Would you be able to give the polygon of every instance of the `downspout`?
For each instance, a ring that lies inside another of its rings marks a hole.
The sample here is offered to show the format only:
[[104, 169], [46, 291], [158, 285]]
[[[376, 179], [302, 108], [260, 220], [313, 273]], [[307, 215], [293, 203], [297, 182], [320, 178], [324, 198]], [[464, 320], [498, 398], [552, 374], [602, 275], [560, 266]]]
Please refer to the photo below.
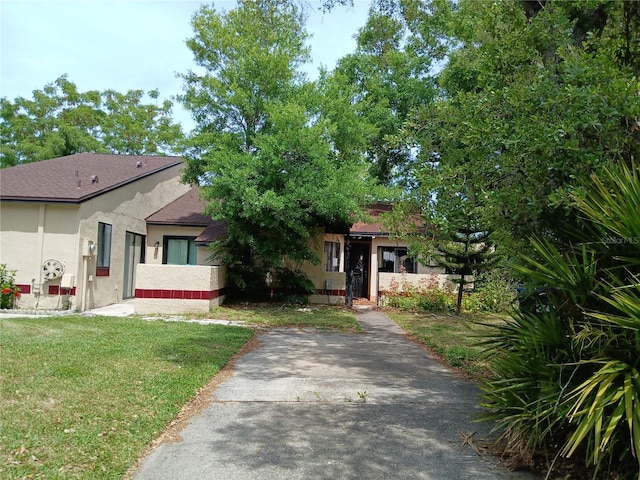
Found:
[[44, 242], [46, 209], [47, 205], [43, 203], [40, 205], [38, 217], [38, 267], [38, 291], [34, 289], [34, 293], [37, 297], [35, 307], [36, 311], [38, 308], [40, 299], [43, 294], [44, 286], [42, 276], [42, 266], [44, 262]]
[[84, 312], [86, 308], [86, 301], [88, 286], [88, 262], [89, 256], [85, 255], [83, 251], [83, 272], [82, 279], [83, 277], [82, 286], [82, 292], [80, 312]]

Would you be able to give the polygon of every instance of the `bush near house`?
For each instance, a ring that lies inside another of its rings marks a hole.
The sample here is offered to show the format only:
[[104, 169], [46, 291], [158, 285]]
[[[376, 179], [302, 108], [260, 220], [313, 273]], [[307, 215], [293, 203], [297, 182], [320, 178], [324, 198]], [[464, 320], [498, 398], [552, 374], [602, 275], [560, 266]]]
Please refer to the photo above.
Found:
[[[456, 309], [456, 296], [453, 283], [447, 283], [444, 289], [440, 287], [435, 275], [421, 281], [416, 285], [411, 283], [405, 274], [400, 281], [391, 280], [390, 288], [385, 294], [382, 302], [384, 306], [410, 311], [445, 313], [454, 313]], [[476, 278], [474, 291], [470, 291], [463, 297], [462, 306], [462, 313], [501, 313], [506, 312], [513, 307], [516, 296], [516, 291], [513, 283], [505, 272], [496, 270], [482, 273]]]
[[11, 309], [15, 307], [15, 301], [21, 297], [20, 289], [15, 284], [15, 278], [16, 270], [8, 270], [6, 264], [0, 264], [0, 309]]

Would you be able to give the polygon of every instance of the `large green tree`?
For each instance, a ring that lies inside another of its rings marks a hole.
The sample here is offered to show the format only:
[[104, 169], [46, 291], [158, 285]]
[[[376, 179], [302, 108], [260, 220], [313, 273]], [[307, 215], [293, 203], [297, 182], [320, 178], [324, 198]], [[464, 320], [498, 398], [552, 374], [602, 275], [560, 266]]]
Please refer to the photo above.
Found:
[[430, 72], [433, 62], [441, 53], [436, 44], [427, 44], [414, 27], [420, 23], [417, 19], [421, 12], [415, 8], [410, 11], [404, 3], [418, 4], [416, 2], [373, 2], [366, 25], [358, 31], [357, 46], [355, 53], [346, 56], [339, 61], [336, 71], [345, 76], [355, 88], [357, 95], [355, 99], [360, 113], [368, 122], [376, 127], [375, 135], [371, 136], [367, 148], [367, 156], [371, 165], [371, 173], [383, 185], [402, 185], [406, 182], [414, 156], [414, 151], [409, 144], [399, 139], [398, 134], [404, 123], [418, 106], [431, 102], [435, 94], [434, 80]]
[[440, 165], [474, 172], [478, 183], [487, 195], [486, 209], [501, 243], [520, 251], [530, 235], [550, 236], [562, 244], [565, 232], [557, 227], [574, 221], [575, 214], [570, 193], [589, 182], [589, 175], [617, 162], [627, 163], [640, 153], [640, 113], [638, 43], [640, 8], [638, 2], [578, 1], [517, 2], [513, 1], [481, 2], [462, 0], [452, 7], [448, 30], [450, 50], [447, 64], [437, 78], [442, 93], [436, 102], [423, 106], [407, 124], [419, 148], [422, 161], [431, 162], [436, 158]]
[[0, 160], [3, 167], [84, 152], [100, 152], [122, 154], [166, 154], [175, 152], [183, 136], [180, 126], [174, 123], [171, 117], [172, 102], [166, 100], [158, 104], [159, 93], [155, 90], [147, 93], [154, 103], [144, 103], [145, 93], [140, 90], [131, 90], [123, 94], [112, 90], [79, 92], [74, 83], [63, 76], [42, 89], [34, 91], [32, 100], [20, 97], [12, 101], [5, 98], [0, 98]]
[[317, 82], [308, 82], [298, 68], [309, 59], [303, 13], [294, 1], [239, 1], [236, 9], [220, 13], [212, 6], [204, 6], [193, 16], [194, 37], [187, 41], [201, 70], [184, 74], [185, 92], [181, 99], [193, 115], [197, 127], [190, 139], [185, 179], [201, 185], [212, 217], [227, 223], [227, 237], [214, 246], [229, 268], [230, 276], [237, 289], [257, 295], [268, 277], [284, 286], [285, 280], [295, 278], [292, 265], [285, 266], [284, 257], [293, 262], [318, 261], [311, 243], [311, 232], [317, 228], [345, 228], [360, 209], [368, 193], [362, 152], [370, 129], [358, 117], [351, 103], [353, 92], [341, 76], [323, 74]]

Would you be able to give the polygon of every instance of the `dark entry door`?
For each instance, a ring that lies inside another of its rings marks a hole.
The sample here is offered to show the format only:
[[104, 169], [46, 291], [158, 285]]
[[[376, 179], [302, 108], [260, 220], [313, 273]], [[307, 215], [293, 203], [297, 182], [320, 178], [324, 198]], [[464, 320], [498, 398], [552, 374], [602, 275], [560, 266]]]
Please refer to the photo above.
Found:
[[349, 272], [352, 274], [352, 286], [353, 298], [368, 298], [369, 294], [369, 274], [370, 248], [369, 244], [359, 243], [351, 243], [350, 266]]

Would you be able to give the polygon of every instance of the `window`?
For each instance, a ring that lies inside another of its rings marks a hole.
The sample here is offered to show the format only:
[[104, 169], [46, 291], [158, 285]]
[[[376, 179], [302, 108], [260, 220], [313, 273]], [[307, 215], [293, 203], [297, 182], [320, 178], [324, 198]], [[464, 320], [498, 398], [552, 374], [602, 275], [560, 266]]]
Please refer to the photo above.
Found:
[[417, 265], [414, 259], [408, 256], [408, 252], [407, 248], [381, 247], [379, 250], [379, 272], [402, 273], [417, 273]]
[[195, 237], [173, 237], [165, 236], [163, 239], [163, 264], [182, 265], [197, 265], [197, 250], [195, 242]]
[[331, 272], [339, 272], [340, 256], [340, 242], [324, 242], [325, 263], [325, 267], [326, 271]]
[[109, 276], [111, 249], [112, 229], [112, 225], [105, 223], [99, 222], [98, 225], [97, 251], [96, 268], [96, 276]]

